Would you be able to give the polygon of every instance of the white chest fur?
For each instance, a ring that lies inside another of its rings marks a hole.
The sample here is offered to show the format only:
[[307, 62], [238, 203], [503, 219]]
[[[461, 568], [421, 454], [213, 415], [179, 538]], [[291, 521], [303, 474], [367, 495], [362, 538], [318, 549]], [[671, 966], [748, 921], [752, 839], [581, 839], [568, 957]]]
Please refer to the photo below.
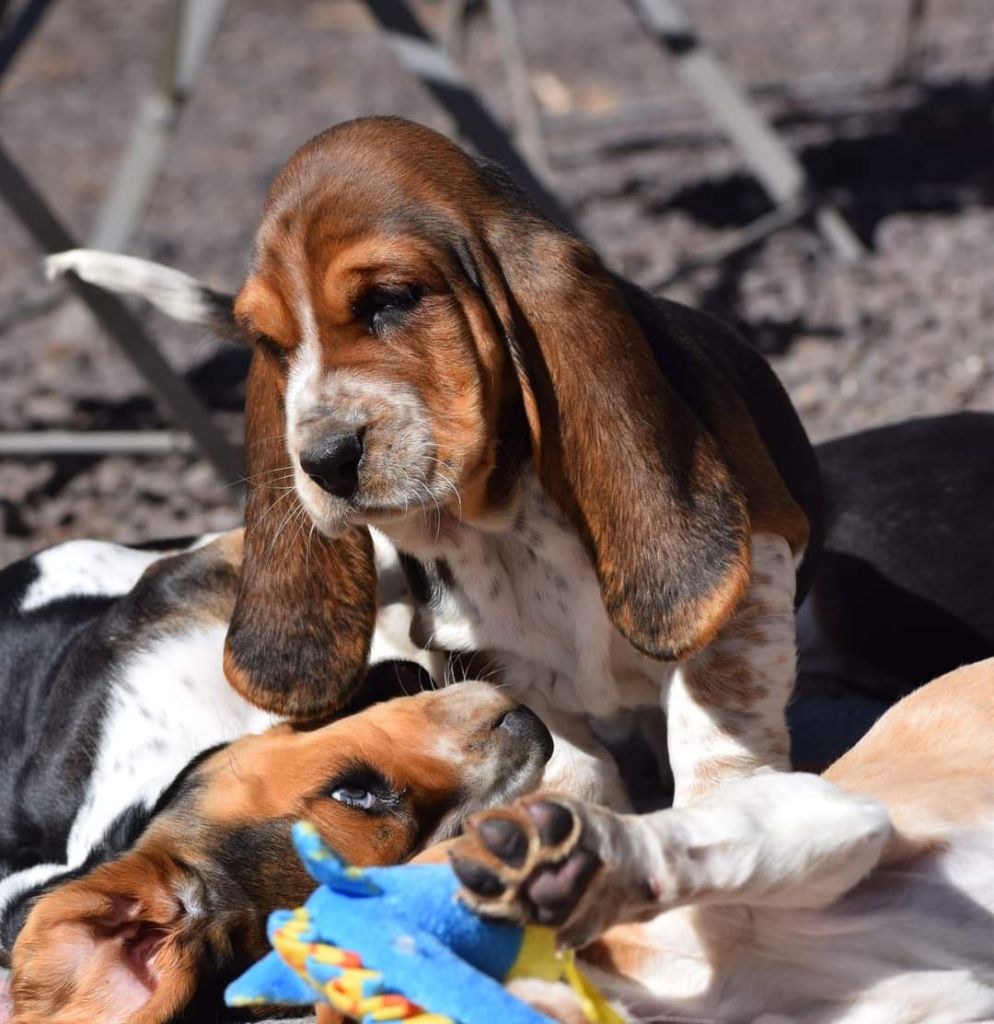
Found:
[[641, 656], [614, 628], [607, 615], [591, 560], [573, 529], [545, 495], [534, 473], [527, 473], [513, 506], [499, 520], [482, 526], [462, 524], [440, 529], [437, 539], [395, 534], [399, 547], [425, 560], [444, 559], [453, 578], [445, 593], [425, 614], [422, 623], [434, 644], [449, 650], [489, 650], [500, 657], [503, 681], [522, 696], [542, 693], [555, 708], [605, 717], [627, 706], [658, 705], [660, 686], [669, 680], [673, 668]]

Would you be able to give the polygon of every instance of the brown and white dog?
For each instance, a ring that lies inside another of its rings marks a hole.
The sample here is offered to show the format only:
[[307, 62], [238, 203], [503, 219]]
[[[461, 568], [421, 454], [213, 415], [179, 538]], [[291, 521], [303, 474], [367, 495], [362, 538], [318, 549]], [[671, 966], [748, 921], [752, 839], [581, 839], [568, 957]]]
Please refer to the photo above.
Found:
[[[794, 603], [806, 587], [820, 536], [818, 471], [813, 453], [788, 399], [765, 362], [727, 328], [705, 315], [653, 298], [605, 269], [592, 250], [535, 212], [499, 168], [473, 159], [439, 134], [395, 118], [368, 118], [334, 127], [298, 150], [270, 188], [257, 238], [254, 268], [234, 304], [236, 319], [255, 344], [246, 397], [248, 480], [244, 573], [227, 640], [226, 671], [236, 689], [257, 705], [300, 719], [339, 707], [359, 680], [371, 632], [372, 557], [366, 526], [378, 526], [403, 553], [420, 599], [417, 635], [438, 648], [493, 652], [506, 684], [538, 710], [604, 718], [626, 708], [665, 705], [677, 803], [687, 803], [726, 778], [788, 766], [785, 704], [794, 681]], [[579, 790], [595, 800], [613, 800], [595, 770]], [[279, 530], [281, 521], [305, 514], [315, 530]], [[328, 687], [329, 655], [338, 685]]]
[[[994, 658], [954, 671], [905, 698], [823, 776], [764, 772], [729, 782], [691, 806], [625, 820], [554, 795], [524, 797], [511, 808], [484, 812], [473, 820], [452, 851], [478, 889], [464, 894], [480, 911], [499, 918], [550, 923], [568, 945], [596, 941], [579, 952], [597, 981], [632, 1022], [748, 1021], [765, 1024], [958, 1024], [994, 1018]], [[524, 980], [514, 990], [563, 1024], [584, 1024], [587, 1020], [570, 988]], [[631, 921], [600, 934], [596, 922], [606, 918]]]

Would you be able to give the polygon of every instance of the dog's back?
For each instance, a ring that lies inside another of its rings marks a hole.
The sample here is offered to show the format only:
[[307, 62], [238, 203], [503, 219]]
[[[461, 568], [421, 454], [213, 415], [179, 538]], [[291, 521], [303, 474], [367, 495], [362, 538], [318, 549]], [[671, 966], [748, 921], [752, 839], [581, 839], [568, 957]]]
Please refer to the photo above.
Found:
[[991, 753], [994, 730], [994, 658], [956, 669], [903, 699], [850, 751], [824, 773], [825, 778], [854, 793], [872, 796], [887, 806], [895, 831], [878, 867], [866, 879], [826, 910], [769, 916], [774, 947], [788, 985], [795, 992], [812, 983], [828, 1005], [823, 1019], [835, 1021], [986, 1021], [994, 1011], [994, 758]]
[[67, 542], [14, 563], [0, 572], [0, 727], [0, 776], [7, 782], [0, 790], [0, 873], [5, 874], [52, 858], [63, 844], [68, 818], [79, 806], [97, 748], [96, 739], [113, 682], [114, 657], [109, 657], [101, 624], [137, 582], [144, 570], [164, 554], [161, 550], [141, 550], [115, 544], [86, 540]]
[[895, 842], [887, 858], [895, 863], [922, 853], [923, 848], [947, 846], [951, 834], [994, 825], [994, 657], [953, 671], [903, 699], [888, 712], [859, 743], [826, 771], [823, 776], [845, 789], [876, 797], [888, 806], [896, 828]]

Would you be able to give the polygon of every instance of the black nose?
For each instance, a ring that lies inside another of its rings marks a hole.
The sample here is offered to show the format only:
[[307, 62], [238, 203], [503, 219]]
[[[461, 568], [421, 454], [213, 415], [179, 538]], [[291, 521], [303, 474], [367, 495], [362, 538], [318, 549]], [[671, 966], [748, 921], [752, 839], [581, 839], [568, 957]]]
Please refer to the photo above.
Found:
[[351, 498], [357, 490], [359, 469], [364, 450], [362, 440], [358, 434], [348, 434], [334, 437], [326, 441], [320, 446], [301, 453], [300, 464], [305, 473], [319, 486], [328, 493], [344, 499]]
[[537, 745], [544, 761], [548, 761], [553, 752], [554, 742], [552, 737], [544, 723], [529, 709], [523, 706], [517, 706], [504, 714], [497, 722], [497, 728], [506, 732], [526, 743]]

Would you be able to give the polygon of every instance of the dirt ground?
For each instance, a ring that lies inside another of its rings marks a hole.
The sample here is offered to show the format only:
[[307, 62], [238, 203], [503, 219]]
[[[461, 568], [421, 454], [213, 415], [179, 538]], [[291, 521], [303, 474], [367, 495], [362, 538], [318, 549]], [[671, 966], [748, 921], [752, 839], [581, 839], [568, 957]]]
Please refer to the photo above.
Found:
[[[841, 267], [812, 232], [800, 226], [715, 269], [698, 271], [667, 292], [735, 322], [773, 360], [815, 440], [915, 415], [994, 406], [994, 10], [989, 0], [932, 0], [918, 79], [895, 85], [907, 0], [754, 0], [684, 0], [702, 35], [759, 100], [825, 192], [838, 202], [871, 248], [865, 261]], [[542, 107], [552, 183], [611, 266], [651, 286], [686, 259], [721, 244], [769, 207], [761, 192], [621, 0], [518, 0], [532, 83]], [[296, 146], [331, 123], [361, 114], [393, 112], [445, 130], [447, 119], [394, 60], [360, 4], [349, 0], [231, 0], [159, 185], [129, 251], [172, 263], [221, 287], [234, 288], [247, 268], [252, 231], [267, 183]], [[0, 111], [3, 141], [80, 238], [87, 238], [138, 102], [152, 78], [170, 1], [60, 0], [2, 84]], [[7, 210], [0, 212], [0, 429], [167, 427], [134, 372], [60, 287], [42, 280], [37, 253]], [[0, 563], [64, 538], [85, 536], [135, 540], [227, 527], [240, 519], [239, 497], [200, 458], [178, 455], [137, 458], [0, 459]], [[222, 428], [238, 438], [242, 354], [194, 331], [149, 318], [168, 358], [187, 373], [216, 411]], [[496, 37], [485, 11], [469, 24], [465, 65], [482, 96], [505, 121], [510, 108]], [[418, 4], [430, 26], [442, 29], [442, 4]]]

